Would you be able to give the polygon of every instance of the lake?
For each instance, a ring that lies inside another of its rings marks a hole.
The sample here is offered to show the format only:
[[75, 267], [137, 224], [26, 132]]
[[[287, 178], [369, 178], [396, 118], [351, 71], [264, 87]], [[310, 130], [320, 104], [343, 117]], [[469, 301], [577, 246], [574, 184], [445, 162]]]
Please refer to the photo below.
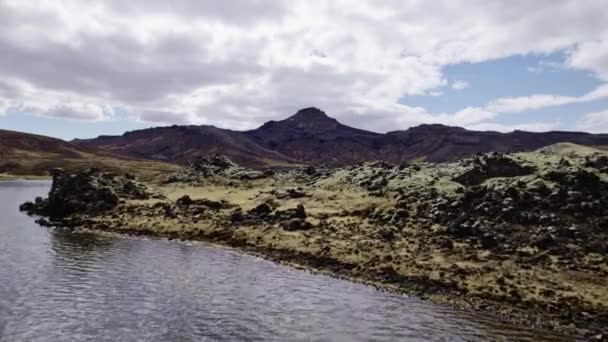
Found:
[[422, 300], [383, 292], [370, 287], [307, 272], [209, 244], [125, 237], [43, 228], [34, 223], [34, 219], [18, 211], [18, 204], [46, 194], [51, 184], [47, 181], [1, 181], [0, 186], [0, 341], [336, 341], [553, 341], [561, 339], [548, 333], [501, 322], [494, 318], [430, 303]]

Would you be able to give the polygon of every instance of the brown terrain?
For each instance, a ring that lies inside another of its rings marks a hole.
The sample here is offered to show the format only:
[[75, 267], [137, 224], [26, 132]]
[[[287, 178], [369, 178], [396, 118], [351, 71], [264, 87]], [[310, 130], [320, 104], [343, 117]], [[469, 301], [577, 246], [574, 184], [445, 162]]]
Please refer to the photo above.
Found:
[[608, 134], [592, 134], [576, 132], [553, 132], [537, 133], [518, 131], [507, 133], [471, 131], [462, 128], [439, 125], [422, 125], [405, 130], [382, 134], [349, 127], [328, 116], [321, 110], [314, 108], [305, 108], [285, 120], [268, 122], [256, 129], [242, 132], [222, 129], [211, 126], [176, 126], [153, 128], [125, 133], [121, 136], [103, 136], [93, 139], [77, 140], [73, 142], [84, 147], [97, 148], [113, 153], [138, 158], [166, 161], [186, 165], [192, 162], [201, 154], [222, 153], [241, 165], [251, 167], [282, 166], [290, 164], [298, 164], [343, 166], [359, 162], [380, 160], [395, 163], [417, 160], [431, 162], [455, 161], [478, 153], [532, 151], [542, 147], [561, 142], [567, 142], [590, 146], [608, 146]]
[[24, 176], [50, 176], [49, 171], [59, 167], [69, 171], [75, 171], [94, 168], [125, 173], [133, 173], [144, 179], [148, 180], [165, 176], [180, 169], [176, 165], [154, 161], [143, 160], [117, 155], [101, 150], [81, 146], [55, 138], [6, 130], [0, 130], [0, 179]]

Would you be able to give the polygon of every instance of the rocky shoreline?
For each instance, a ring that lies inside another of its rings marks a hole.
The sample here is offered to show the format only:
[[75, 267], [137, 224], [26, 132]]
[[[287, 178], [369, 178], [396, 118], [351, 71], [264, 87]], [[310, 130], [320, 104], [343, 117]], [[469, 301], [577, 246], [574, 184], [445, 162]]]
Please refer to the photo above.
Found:
[[478, 155], [474, 158], [453, 163], [433, 164], [420, 163], [396, 165], [380, 162], [360, 164], [343, 168], [312, 167], [282, 171], [245, 169], [220, 156], [202, 157], [188, 169], [170, 176], [164, 184], [143, 184], [129, 176], [120, 176], [93, 170], [71, 175], [57, 169], [53, 174], [53, 187], [47, 199], [40, 198], [22, 205], [21, 210], [43, 216], [37, 221], [43, 225], [216, 242], [261, 255], [276, 261], [293, 263], [459, 307], [488, 312], [520, 323], [600, 340], [608, 339], [608, 187], [607, 157], [598, 151], [569, 144], [562, 144], [531, 153]]

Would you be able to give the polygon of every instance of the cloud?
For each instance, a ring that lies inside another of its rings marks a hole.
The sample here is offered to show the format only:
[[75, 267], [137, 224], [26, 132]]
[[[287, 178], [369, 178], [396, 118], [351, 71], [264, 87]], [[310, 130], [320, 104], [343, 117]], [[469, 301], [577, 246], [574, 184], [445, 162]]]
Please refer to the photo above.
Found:
[[9, 100], [1, 98], [0, 99], [0, 116], [6, 115], [6, 113], [8, 110], [10, 106], [10, 104]]
[[35, 115], [76, 120], [91, 121], [101, 121], [113, 115], [113, 109], [107, 106], [103, 106], [93, 103], [71, 102], [66, 102], [50, 104], [39, 102], [31, 101], [26, 104], [21, 104], [15, 107], [18, 111]]
[[608, 133], [608, 109], [603, 111], [595, 112], [584, 114], [581, 119], [577, 123], [577, 128], [585, 131], [597, 133]]
[[469, 83], [466, 81], [461, 80], [457, 80], [452, 83], [452, 88], [455, 90], [463, 90], [469, 87]]
[[581, 101], [581, 98], [543, 94], [538, 94], [540, 95], [536, 95], [508, 98], [502, 98], [492, 101], [488, 106], [489, 109], [496, 112], [505, 113], [519, 113], [528, 110], [535, 110], [547, 107], [557, 106]]
[[468, 128], [473, 130], [484, 131], [513, 132], [512, 131], [518, 130], [536, 132], [544, 132], [554, 130], [558, 128], [560, 124], [559, 122], [534, 122], [530, 123], [510, 125], [495, 123], [481, 123], [469, 126]]
[[222, 23], [229, 23], [234, 25], [253, 24], [266, 19], [273, 20], [279, 20], [287, 14], [289, 1], [283, 0], [275, 0], [271, 1], [257, 0], [237, 0], [207, 1], [181, 0], [163, 1], [165, 0], [138, 0], [125, 2], [121, 0], [111, 0], [105, 1], [105, 5], [114, 12], [118, 12], [127, 15], [164, 15], [167, 13], [175, 13], [185, 17], [190, 17], [190, 19], [201, 18], [217, 20]]
[[499, 113], [519, 113], [530, 110], [535, 110], [549, 107], [553, 107], [568, 104], [581, 103], [599, 100], [608, 97], [608, 85], [604, 84], [585, 94], [577, 97], [573, 96], [563, 96], [547, 94], [538, 94], [527, 96], [507, 98], [500, 98], [491, 102], [486, 106], [487, 110]]
[[186, 124], [190, 123], [187, 113], [176, 113], [171, 111], [157, 110], [151, 109], [149, 110], [144, 110], [139, 112], [136, 119], [146, 122], [156, 123], [163, 124]]
[[593, 41], [588, 41], [578, 44], [576, 48], [572, 50], [568, 59], [567, 63], [570, 67], [594, 71], [596, 76], [605, 81], [608, 81], [608, 40], [595, 40]]
[[114, 116], [115, 110], [113, 107], [105, 104], [100, 104], [95, 97], [87, 97], [77, 93], [70, 93], [59, 91], [48, 90], [35, 88], [24, 82], [15, 82], [8, 84], [4, 81], [0, 81], [0, 105], [3, 98], [10, 94], [19, 94], [10, 100], [4, 98], [5, 106], [5, 112], [10, 108], [12, 112], [22, 113], [55, 118], [63, 118], [72, 120], [91, 121], [101, 121], [109, 119]]
[[[544, 0], [514, 3], [474, 0], [457, 4], [453, 1], [380, 1], [228, 0], [220, 2], [209, 0], [139, 0], [127, 1], [109, 0], [86, 4], [81, 1], [39, 2], [0, 0], [0, 41], [1, 105], [16, 103], [21, 110], [40, 115], [94, 121], [111, 119], [113, 110], [126, 111], [137, 120], [149, 122], [206, 124], [243, 129], [252, 128], [268, 120], [281, 118], [303, 107], [315, 105], [345, 121], [354, 122], [360, 127], [384, 131], [424, 122], [440, 122], [458, 125], [472, 125], [493, 120], [503, 112], [516, 112], [579, 101], [589, 101], [592, 96], [602, 96], [602, 90], [582, 98], [547, 95], [500, 99], [482, 108], [466, 108], [455, 113], [430, 113], [423, 108], [402, 105], [397, 102], [406, 95], [432, 95], [448, 83], [442, 71], [446, 65], [481, 62], [516, 55], [551, 53], [568, 49], [567, 66], [591, 71], [603, 79], [607, 78], [606, 51], [608, 29], [603, 0], [589, 0], [584, 2]], [[468, 83], [461, 80], [450, 85], [457, 90], [465, 89]], [[466, 15], [458, 15], [456, 8], [466, 8]]]

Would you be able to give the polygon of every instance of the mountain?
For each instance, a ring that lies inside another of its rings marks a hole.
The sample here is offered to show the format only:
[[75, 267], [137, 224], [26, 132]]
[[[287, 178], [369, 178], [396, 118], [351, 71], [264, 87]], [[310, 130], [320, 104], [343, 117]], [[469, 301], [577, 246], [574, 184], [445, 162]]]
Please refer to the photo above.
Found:
[[344, 125], [317, 108], [304, 108], [287, 119], [267, 122], [257, 129], [246, 131], [235, 131], [208, 126], [176, 126], [152, 128], [125, 133], [121, 136], [102, 136], [98, 138], [73, 141], [80, 146], [99, 149], [126, 156], [186, 164], [201, 154], [222, 153], [240, 164], [254, 167], [302, 164], [314, 164], [345, 165], [363, 161], [382, 160], [397, 163], [415, 160], [422, 160], [430, 162], [452, 161], [480, 152], [496, 151], [501, 152], [529, 151], [560, 142], [568, 142], [590, 146], [608, 146], [608, 134], [594, 134], [575, 132], [552, 132], [538, 133], [519, 131], [508, 133], [485, 131], [470, 131], [463, 128], [435, 124], [413, 127], [406, 130], [390, 132], [383, 134], [362, 130]]
[[282, 121], [269, 121], [257, 129], [242, 133], [266, 148], [274, 150], [304, 163], [317, 164], [323, 163], [340, 165], [376, 159], [378, 143], [384, 135], [350, 127], [340, 123], [335, 119], [329, 117], [319, 109], [313, 108], [307, 108], [299, 111], [294, 115]]
[[608, 134], [593, 134], [578, 132], [563, 132], [557, 131], [537, 133], [536, 132], [516, 131], [504, 133], [489, 131], [470, 131], [463, 128], [432, 124], [434, 125], [422, 125], [403, 131], [388, 132], [386, 136], [395, 139], [383, 147], [384, 159], [395, 161], [395, 157], [407, 160], [421, 158], [429, 162], [438, 162], [458, 160], [476, 153], [494, 152], [508, 152], [531, 151], [546, 146], [562, 142], [569, 142], [581, 145], [592, 146], [608, 146]]
[[51, 169], [59, 167], [68, 170], [80, 170], [93, 167], [111, 171], [126, 173], [127, 172], [135, 174], [143, 178], [151, 179], [166, 175], [179, 169], [177, 165], [147, 160], [141, 160], [113, 154], [106, 151], [83, 147], [76, 144], [59, 139], [38, 135], [5, 130], [0, 130], [0, 174], [21, 175], [38, 175], [42, 176], [47, 175]]
[[80, 146], [90, 148], [98, 148], [109, 152], [132, 157], [163, 161], [181, 164], [188, 164], [202, 154], [209, 154], [220, 153], [226, 155], [239, 164], [253, 166], [278, 165], [288, 165], [296, 163], [295, 159], [268, 148], [263, 147], [241, 132], [217, 128], [213, 126], [175, 126], [152, 128], [128, 132], [120, 136], [103, 136], [93, 139], [74, 140], [73, 142]]

